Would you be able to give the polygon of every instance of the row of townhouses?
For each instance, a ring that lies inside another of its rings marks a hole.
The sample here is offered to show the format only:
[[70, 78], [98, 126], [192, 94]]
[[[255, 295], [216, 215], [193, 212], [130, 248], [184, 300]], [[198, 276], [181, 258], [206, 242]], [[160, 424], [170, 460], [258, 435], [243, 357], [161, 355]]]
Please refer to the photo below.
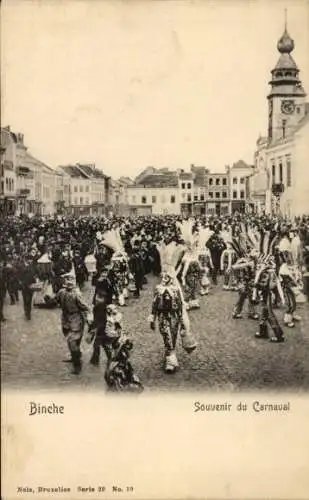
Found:
[[268, 135], [258, 137], [253, 166], [240, 160], [230, 166], [226, 166], [224, 172], [216, 173], [204, 166], [191, 165], [187, 172], [180, 169], [171, 172], [168, 168], [147, 167], [133, 180], [125, 176], [115, 181], [94, 164], [63, 165], [52, 168], [32, 156], [25, 145], [23, 134], [12, 132], [9, 127], [1, 128], [1, 158], [0, 211], [2, 215], [24, 213], [43, 214], [64, 213], [76, 215], [103, 215], [116, 214], [120, 215], [169, 214], [231, 214], [237, 212], [278, 213], [290, 217], [308, 213], [309, 178], [307, 174], [309, 158], [309, 105], [306, 101], [306, 95], [299, 76], [299, 70], [291, 54], [294, 49], [294, 43], [286, 29], [276, 46], [280, 54], [278, 62], [271, 72], [270, 91], [268, 97]]

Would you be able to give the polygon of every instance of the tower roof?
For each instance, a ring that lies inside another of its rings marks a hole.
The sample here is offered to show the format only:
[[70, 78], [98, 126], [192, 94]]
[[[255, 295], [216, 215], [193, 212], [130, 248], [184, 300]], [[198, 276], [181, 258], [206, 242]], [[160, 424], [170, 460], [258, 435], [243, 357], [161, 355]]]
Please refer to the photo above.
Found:
[[295, 46], [294, 41], [289, 34], [285, 24], [285, 29], [283, 34], [279, 40], [277, 44], [277, 48], [280, 53], [283, 54], [289, 54], [293, 51]]

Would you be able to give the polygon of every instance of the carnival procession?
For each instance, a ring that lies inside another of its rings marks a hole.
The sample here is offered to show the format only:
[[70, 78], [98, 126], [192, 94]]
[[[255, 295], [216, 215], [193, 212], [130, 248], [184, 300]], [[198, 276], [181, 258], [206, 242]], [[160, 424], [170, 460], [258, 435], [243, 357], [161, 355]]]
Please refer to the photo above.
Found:
[[[6, 33], [6, 91], [1, 139], [0, 202], [0, 282], [1, 354], [4, 384], [17, 389], [30, 386], [98, 389], [110, 392], [132, 392], [212, 389], [216, 390], [269, 389], [309, 390], [309, 203], [309, 104], [306, 99], [306, 48], [305, 37], [300, 36], [296, 45], [290, 33], [300, 31], [299, 24], [305, 17], [292, 9], [290, 17], [278, 6], [274, 16], [261, 9], [256, 16], [237, 6], [209, 10], [208, 3], [183, 2], [184, 14], [174, 19], [174, 30], [156, 2], [153, 31], [137, 20], [132, 33], [104, 1], [87, 14], [92, 23], [89, 31], [75, 2], [72, 24], [67, 31], [58, 9], [54, 25], [46, 27], [50, 14], [43, 16], [43, 7], [32, 12], [41, 21], [33, 22], [33, 39], [16, 41], [13, 28]], [[16, 10], [5, 7], [12, 26], [31, 10], [30, 4], [21, 3]], [[245, 52], [241, 36], [245, 14], [249, 26]], [[19, 53], [18, 72], [13, 72], [8, 55], [14, 59]], [[297, 48], [304, 78], [291, 54]], [[109, 47], [103, 58], [99, 48]], [[48, 35], [59, 31], [59, 39]], [[15, 91], [23, 81], [23, 92]], [[196, 36], [188, 35], [187, 25]]]
[[[98, 218], [40, 217], [8, 218], [1, 223], [1, 317], [3, 334], [10, 336], [10, 320], [6, 321], [7, 311], [22, 307], [26, 330], [29, 322], [44, 310], [40, 326], [44, 330], [52, 310], [57, 310], [63, 337], [63, 357], [67, 346], [68, 358], [56, 361], [67, 362], [75, 376], [87, 369], [88, 363], [102, 371], [102, 378], [109, 389], [115, 391], [142, 390], [147, 381], [140, 378], [138, 366], [131, 363], [132, 352], [139, 348], [135, 342], [135, 326], [126, 322], [126, 313], [131, 308], [133, 315], [137, 303], [151, 282], [151, 299], [139, 319], [143, 326], [144, 343], [156, 336], [161, 340], [156, 344], [161, 356], [161, 370], [167, 375], [183, 369], [182, 362], [187, 363], [193, 371], [190, 358], [211, 329], [211, 323], [207, 321], [208, 300], [211, 295], [230, 294], [232, 307], [227, 316], [236, 323], [246, 320], [246, 334], [257, 343], [264, 342], [278, 344], [294, 342], [292, 332], [302, 320], [300, 310], [308, 306], [304, 290], [304, 276], [309, 270], [309, 218], [304, 217], [292, 223], [274, 218], [236, 215], [228, 218], [185, 218], [176, 217]], [[192, 326], [192, 319], [199, 309], [205, 309], [205, 322], [198, 325], [198, 332]], [[182, 349], [188, 354], [179, 364], [179, 353]], [[90, 347], [88, 360], [82, 352], [85, 345]], [[222, 328], [229, 336], [229, 325], [222, 324]], [[40, 344], [39, 350], [47, 348]], [[60, 335], [52, 332], [47, 335]]]

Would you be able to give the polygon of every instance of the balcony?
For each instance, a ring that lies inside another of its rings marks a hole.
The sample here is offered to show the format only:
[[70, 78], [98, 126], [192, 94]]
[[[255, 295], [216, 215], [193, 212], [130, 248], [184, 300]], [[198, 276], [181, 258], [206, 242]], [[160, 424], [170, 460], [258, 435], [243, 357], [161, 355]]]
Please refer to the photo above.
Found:
[[24, 188], [26, 189], [21, 189], [17, 190], [17, 196], [23, 198], [27, 197], [30, 193], [30, 189], [28, 189]]
[[29, 179], [33, 179], [34, 177], [34, 172], [29, 169], [29, 168], [25, 166], [21, 166], [16, 168], [16, 172], [17, 176], [20, 176], [25, 177]]
[[282, 183], [273, 183], [272, 186], [272, 191], [273, 195], [278, 196], [280, 196], [284, 191], [284, 184]]

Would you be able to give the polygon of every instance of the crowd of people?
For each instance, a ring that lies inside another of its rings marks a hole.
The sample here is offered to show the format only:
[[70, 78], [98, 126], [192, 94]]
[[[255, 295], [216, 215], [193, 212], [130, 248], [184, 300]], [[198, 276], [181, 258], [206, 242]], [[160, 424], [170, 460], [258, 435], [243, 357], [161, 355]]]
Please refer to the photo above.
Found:
[[[186, 352], [191, 352], [198, 346], [190, 326], [190, 314], [201, 306], [199, 297], [208, 294], [210, 287], [222, 287], [222, 291], [237, 291], [238, 295], [231, 316], [236, 320], [241, 320], [245, 303], [248, 302], [248, 317], [259, 324], [254, 336], [258, 339], [268, 339], [276, 343], [284, 342], [284, 332], [273, 310], [281, 304], [285, 309], [283, 325], [290, 329], [301, 319], [297, 312], [297, 304], [305, 299], [304, 278], [309, 270], [309, 216], [298, 217], [292, 222], [276, 217], [241, 214], [229, 216], [198, 216], [189, 218], [177, 216], [93, 217], [53, 216], [49, 217], [31, 216], [8, 217], [0, 221], [0, 322], [5, 322], [6, 295], [11, 305], [18, 303], [21, 295], [26, 321], [31, 321], [33, 307], [60, 308], [62, 312], [62, 330], [69, 349], [73, 373], [79, 374], [82, 369], [80, 344], [83, 337], [93, 346], [91, 364], [98, 365], [102, 348], [107, 358], [105, 378], [108, 387], [113, 390], [143, 390], [143, 385], [134, 372], [129, 358], [133, 345], [132, 339], [123, 329], [121, 308], [126, 305], [129, 294], [138, 300], [151, 273], [161, 281], [155, 289], [151, 310], [145, 313], [148, 318], [150, 328], [155, 329], [157, 324], [164, 346], [164, 370], [171, 374], [179, 367], [176, 352], [178, 336]], [[86, 304], [83, 293], [86, 282], [94, 287], [92, 304]], [[219, 275], [223, 275], [223, 285], [218, 280]]]

